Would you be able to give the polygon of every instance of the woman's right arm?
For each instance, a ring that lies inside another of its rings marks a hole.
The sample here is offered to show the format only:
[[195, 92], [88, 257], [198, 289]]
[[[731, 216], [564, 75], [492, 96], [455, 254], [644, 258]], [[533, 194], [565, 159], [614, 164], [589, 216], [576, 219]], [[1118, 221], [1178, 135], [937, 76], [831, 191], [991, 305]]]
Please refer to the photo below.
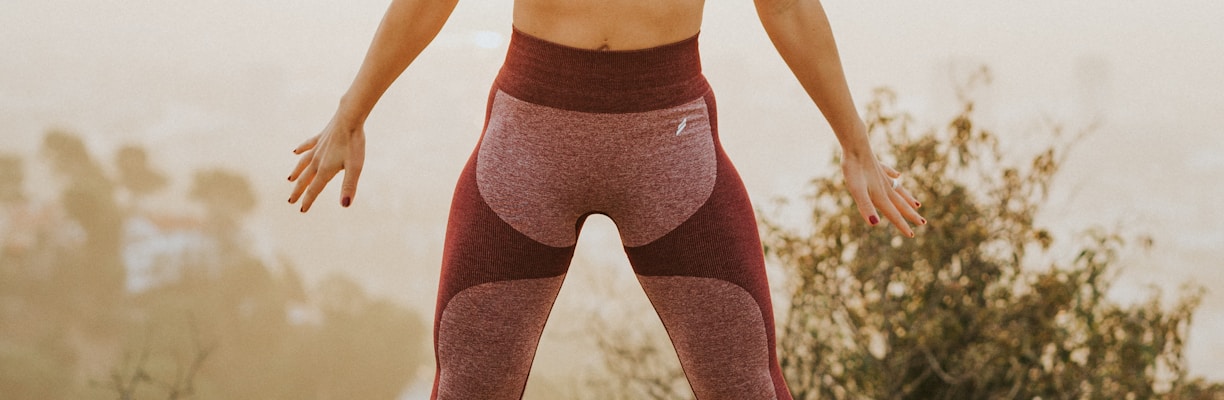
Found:
[[374, 105], [391, 84], [424, 49], [435, 37], [449, 17], [458, 0], [394, 0], [388, 9], [376, 33], [359, 71], [347, 93], [342, 98], [339, 111], [346, 117], [362, 123]]
[[303, 155], [288, 178], [297, 183], [289, 199], [290, 204], [302, 200], [301, 212], [306, 212], [327, 183], [342, 169], [346, 172], [341, 188], [341, 206], [348, 207], [353, 199], [364, 158], [364, 132], [362, 127], [371, 110], [388, 88], [434, 38], [448, 19], [458, 0], [393, 0], [385, 14], [356, 77], [348, 90], [342, 97], [336, 113], [325, 129], [294, 149], [294, 153]]

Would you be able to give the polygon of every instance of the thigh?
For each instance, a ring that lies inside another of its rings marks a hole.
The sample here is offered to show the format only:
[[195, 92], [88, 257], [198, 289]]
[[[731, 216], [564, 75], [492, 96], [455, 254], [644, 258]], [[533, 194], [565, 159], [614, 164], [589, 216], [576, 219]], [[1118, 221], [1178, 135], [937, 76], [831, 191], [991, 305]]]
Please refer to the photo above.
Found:
[[762, 251], [754, 214], [746, 193], [733, 167], [720, 149], [718, 156], [718, 175], [712, 195], [690, 218], [668, 233], [646, 245], [625, 248], [638, 278], [665, 326], [696, 396], [703, 399], [790, 398], [776, 358], [774, 324]]
[[538, 342], [573, 253], [573, 247], [551, 247], [530, 239], [507, 224], [491, 210], [481, 197], [475, 183], [474, 156], [464, 171], [457, 186], [448, 223], [434, 327], [437, 370], [434, 391], [435, 399], [518, 399], [524, 389]]

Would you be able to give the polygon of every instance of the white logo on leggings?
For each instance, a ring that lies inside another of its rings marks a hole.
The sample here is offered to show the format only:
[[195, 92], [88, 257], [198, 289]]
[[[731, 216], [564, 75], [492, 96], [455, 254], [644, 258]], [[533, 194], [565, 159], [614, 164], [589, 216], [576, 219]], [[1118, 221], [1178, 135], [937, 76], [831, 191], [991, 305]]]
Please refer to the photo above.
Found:
[[685, 117], [680, 123], [678, 127], [677, 128], [675, 135], [679, 136], [685, 128], [687, 124], [687, 117]]

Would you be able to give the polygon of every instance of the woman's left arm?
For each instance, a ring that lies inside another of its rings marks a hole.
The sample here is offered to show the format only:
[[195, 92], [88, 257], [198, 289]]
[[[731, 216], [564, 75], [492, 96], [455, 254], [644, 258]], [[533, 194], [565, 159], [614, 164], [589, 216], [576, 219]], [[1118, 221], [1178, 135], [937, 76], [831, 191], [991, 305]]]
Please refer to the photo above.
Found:
[[847, 186], [863, 218], [871, 225], [878, 225], [880, 213], [909, 238], [915, 235], [906, 220], [921, 225], [927, 221], [915, 211], [920, 204], [903, 189], [892, 185], [893, 180], [899, 176], [897, 172], [879, 163], [873, 152], [867, 137], [866, 127], [854, 106], [828, 19], [819, 0], [754, 0], [758, 15], [768, 35], [781, 56], [830, 125], [843, 149], [842, 167]]

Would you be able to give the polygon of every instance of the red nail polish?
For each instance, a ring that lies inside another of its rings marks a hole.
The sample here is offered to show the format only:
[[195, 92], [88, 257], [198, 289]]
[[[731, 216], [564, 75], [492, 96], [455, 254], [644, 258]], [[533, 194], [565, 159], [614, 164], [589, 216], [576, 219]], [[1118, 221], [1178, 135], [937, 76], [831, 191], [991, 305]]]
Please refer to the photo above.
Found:
[[921, 207], [921, 203], [919, 202], [915, 202], [916, 207]]
[[351, 198], [349, 197], [344, 197], [342, 200], [342, 206], [345, 207], [349, 207], [351, 203]]
[[869, 217], [869, 222], [871, 225], [875, 225], [879, 223], [879, 221], [877, 217], [873, 215]]
[[925, 218], [921, 219], [921, 221], [922, 225], [926, 225], [927, 224], [927, 220]]

